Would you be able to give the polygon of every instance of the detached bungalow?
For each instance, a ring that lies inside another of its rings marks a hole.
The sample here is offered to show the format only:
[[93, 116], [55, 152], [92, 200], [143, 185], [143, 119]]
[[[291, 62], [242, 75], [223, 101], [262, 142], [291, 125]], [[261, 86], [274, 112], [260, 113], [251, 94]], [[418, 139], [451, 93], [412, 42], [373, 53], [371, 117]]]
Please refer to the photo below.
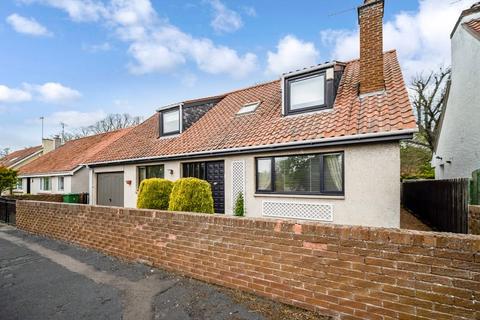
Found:
[[84, 164], [92, 157], [101, 152], [106, 147], [127, 133], [131, 129], [124, 129], [113, 132], [96, 135], [69, 141], [50, 152], [40, 157], [24, 166], [19, 169], [19, 177], [21, 180], [21, 186], [18, 191], [27, 194], [40, 194], [51, 193], [55, 194], [74, 193], [88, 193], [89, 180], [88, 171]]
[[196, 177], [207, 180], [212, 186], [216, 213], [232, 214], [235, 202], [241, 192], [244, 196], [247, 216], [306, 219], [367, 226], [400, 227], [400, 140], [411, 138], [416, 129], [415, 121], [395, 51], [382, 52], [382, 22], [384, 1], [367, 1], [359, 9], [361, 59], [345, 62], [334, 61], [285, 74], [278, 80], [235, 91], [219, 96], [187, 101], [159, 108], [157, 113], [97, 154], [88, 164], [91, 176], [90, 192], [92, 204], [135, 207], [138, 187], [143, 178], [162, 177], [173, 180], [183, 177]]

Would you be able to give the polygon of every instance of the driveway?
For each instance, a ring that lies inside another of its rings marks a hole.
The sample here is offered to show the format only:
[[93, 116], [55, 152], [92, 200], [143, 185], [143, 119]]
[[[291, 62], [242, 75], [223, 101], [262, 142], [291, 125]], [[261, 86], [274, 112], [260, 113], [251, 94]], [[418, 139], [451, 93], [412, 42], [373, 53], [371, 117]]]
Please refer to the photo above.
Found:
[[221, 288], [140, 264], [122, 262], [94, 251], [74, 246], [66, 243], [28, 234], [11, 227], [0, 224], [0, 318], [4, 320], [9, 319], [131, 319], [139, 320], [146, 319], [268, 319], [317, 319], [322, 317], [316, 314], [234, 291]]

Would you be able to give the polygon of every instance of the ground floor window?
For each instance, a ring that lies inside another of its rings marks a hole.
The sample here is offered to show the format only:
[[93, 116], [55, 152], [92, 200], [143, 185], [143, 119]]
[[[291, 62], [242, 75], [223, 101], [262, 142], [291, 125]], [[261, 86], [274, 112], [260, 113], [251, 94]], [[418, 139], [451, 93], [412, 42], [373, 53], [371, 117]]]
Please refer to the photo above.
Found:
[[140, 186], [140, 184], [144, 179], [157, 178], [164, 178], [164, 166], [163, 164], [161, 165], [144, 166], [138, 167], [138, 186]]
[[23, 185], [22, 180], [20, 177], [17, 181], [16, 188], [16, 190], [23, 190]]
[[315, 154], [265, 157], [256, 158], [256, 191], [259, 193], [266, 193], [318, 195], [322, 194], [333, 195], [344, 195], [344, 157], [342, 152], [337, 153]]
[[58, 177], [58, 191], [64, 191], [64, 177]]
[[41, 178], [40, 179], [40, 190], [43, 191], [51, 191], [51, 181], [50, 177], [43, 177]]

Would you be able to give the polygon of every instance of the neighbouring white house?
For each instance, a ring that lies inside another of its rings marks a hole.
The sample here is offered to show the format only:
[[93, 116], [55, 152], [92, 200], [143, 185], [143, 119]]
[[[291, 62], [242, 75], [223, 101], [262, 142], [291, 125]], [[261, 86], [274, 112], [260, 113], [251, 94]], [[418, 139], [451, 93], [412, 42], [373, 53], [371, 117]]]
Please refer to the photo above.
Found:
[[[50, 139], [46, 138], [42, 139], [42, 145], [31, 147], [26, 148], [19, 150], [13, 152], [0, 159], [0, 166], [19, 171], [18, 170], [24, 166], [35, 160], [43, 155], [48, 153], [58, 148], [61, 144], [61, 139], [57, 136], [53, 137], [55, 138]], [[16, 187], [13, 191], [15, 193], [23, 193], [23, 184], [20, 178]]]
[[216, 213], [232, 214], [238, 194], [243, 193], [247, 216], [304, 219], [354, 225], [400, 227], [400, 140], [411, 138], [417, 130], [414, 116], [395, 51], [383, 52], [382, 26], [384, 1], [367, 0], [359, 8], [360, 40], [360, 59], [346, 62], [334, 61], [287, 73], [277, 80], [213, 97], [185, 101], [159, 108], [155, 114], [88, 160], [91, 204], [136, 207], [137, 191], [140, 183], [144, 178], [159, 177], [175, 180], [181, 177], [198, 177], [211, 183]]
[[56, 147], [55, 149], [23, 166], [19, 170], [19, 185], [16, 191], [17, 193], [32, 194], [57, 194], [80, 193], [88, 193], [89, 180], [88, 170], [84, 164], [91, 157], [100, 152], [111, 143], [115, 141], [131, 129], [124, 129], [117, 131], [95, 135], [83, 138], [72, 140]]
[[480, 2], [470, 8], [462, 12], [451, 34], [452, 66], [451, 78], [448, 89], [444, 112], [441, 117], [437, 139], [431, 165], [435, 168], [435, 179], [465, 178], [472, 176], [472, 172], [480, 168]]

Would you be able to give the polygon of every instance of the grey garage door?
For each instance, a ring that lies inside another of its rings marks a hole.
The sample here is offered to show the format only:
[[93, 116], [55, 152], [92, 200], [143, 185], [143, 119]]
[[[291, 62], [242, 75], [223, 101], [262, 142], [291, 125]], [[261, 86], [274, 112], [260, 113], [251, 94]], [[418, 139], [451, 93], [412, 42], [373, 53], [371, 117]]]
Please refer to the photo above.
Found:
[[99, 205], [124, 207], [124, 172], [114, 172], [112, 173], [101, 173], [97, 174], [97, 204]]

